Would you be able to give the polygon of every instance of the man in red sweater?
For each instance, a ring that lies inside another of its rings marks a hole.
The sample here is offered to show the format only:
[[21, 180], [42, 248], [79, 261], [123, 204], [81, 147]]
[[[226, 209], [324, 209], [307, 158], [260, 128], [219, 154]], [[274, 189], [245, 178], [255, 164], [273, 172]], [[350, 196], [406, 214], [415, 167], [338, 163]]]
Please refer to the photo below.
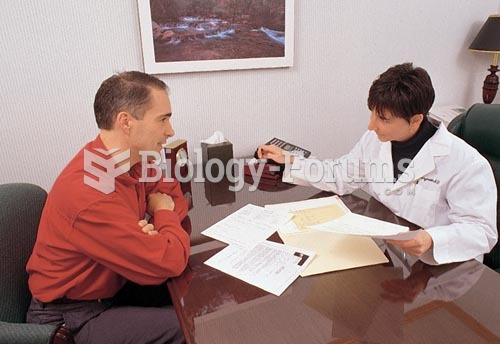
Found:
[[95, 97], [94, 110], [100, 132], [96, 139], [85, 146], [62, 171], [49, 194], [44, 208], [34, 249], [27, 265], [29, 285], [33, 298], [27, 317], [27, 322], [64, 324], [73, 332], [76, 343], [184, 343], [174, 308], [150, 297], [159, 293], [162, 298], [169, 297], [164, 281], [183, 272], [188, 260], [190, 247], [189, 235], [182, 229], [181, 222], [186, 215], [188, 208], [177, 181], [169, 182], [156, 178], [144, 181], [143, 171], [151, 171], [141, 161], [146, 152], [159, 152], [168, 138], [175, 134], [170, 121], [172, 113], [166, 85], [159, 79], [141, 72], [123, 72], [104, 80]]

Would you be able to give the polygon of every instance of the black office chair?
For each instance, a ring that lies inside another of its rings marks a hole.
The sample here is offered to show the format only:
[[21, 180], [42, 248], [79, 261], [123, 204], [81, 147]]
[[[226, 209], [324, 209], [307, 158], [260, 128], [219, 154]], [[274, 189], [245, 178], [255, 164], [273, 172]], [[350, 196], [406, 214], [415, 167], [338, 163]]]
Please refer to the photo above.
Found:
[[31, 298], [27, 283], [28, 277], [25, 267], [33, 248], [42, 211], [47, 195], [46, 191], [36, 185], [21, 183], [0, 185], [0, 313], [0, 343], [46, 344], [73, 343], [70, 334], [66, 328], [49, 325], [27, 324], [25, 320], [26, 314]]
[[[500, 192], [499, 188], [500, 184], [500, 104], [476, 104], [471, 107], [463, 114], [456, 117], [448, 126], [448, 130], [464, 140], [479, 151], [491, 164], [494, 174], [497, 187], [497, 191], [500, 197]], [[500, 245], [497, 243], [490, 253], [485, 255], [484, 260], [484, 264], [500, 272]], [[497, 231], [500, 223], [500, 204], [497, 199]]]

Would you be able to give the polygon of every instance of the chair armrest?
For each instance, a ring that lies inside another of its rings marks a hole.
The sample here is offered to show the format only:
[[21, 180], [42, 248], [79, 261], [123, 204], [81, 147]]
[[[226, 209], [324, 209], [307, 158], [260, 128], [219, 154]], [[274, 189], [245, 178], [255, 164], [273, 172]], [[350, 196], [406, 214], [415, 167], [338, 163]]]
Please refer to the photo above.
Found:
[[0, 322], [0, 343], [21, 344], [50, 344], [52, 336], [58, 327], [53, 325], [28, 324], [26, 323], [12, 323]]

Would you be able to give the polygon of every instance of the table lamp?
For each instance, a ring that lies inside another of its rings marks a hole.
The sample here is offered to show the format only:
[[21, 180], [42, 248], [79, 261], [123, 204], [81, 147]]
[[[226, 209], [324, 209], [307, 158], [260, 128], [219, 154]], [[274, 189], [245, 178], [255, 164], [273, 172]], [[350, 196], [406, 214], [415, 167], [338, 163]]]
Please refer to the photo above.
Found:
[[498, 70], [498, 58], [500, 51], [500, 14], [489, 15], [487, 20], [471, 44], [468, 50], [479, 52], [493, 53], [493, 63], [488, 70], [490, 74], [485, 77], [483, 88], [483, 100], [485, 104], [490, 104], [494, 99], [498, 90], [499, 80], [498, 76], [495, 74]]

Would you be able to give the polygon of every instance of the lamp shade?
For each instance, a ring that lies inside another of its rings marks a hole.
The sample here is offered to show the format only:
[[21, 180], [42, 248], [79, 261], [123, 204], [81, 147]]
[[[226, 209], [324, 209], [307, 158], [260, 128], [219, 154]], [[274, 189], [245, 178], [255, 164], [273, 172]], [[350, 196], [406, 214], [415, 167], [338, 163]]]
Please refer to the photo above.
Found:
[[496, 53], [500, 53], [500, 14], [496, 14], [494, 15], [490, 15], [479, 32], [476, 37], [470, 45], [469, 49], [474, 51]]

